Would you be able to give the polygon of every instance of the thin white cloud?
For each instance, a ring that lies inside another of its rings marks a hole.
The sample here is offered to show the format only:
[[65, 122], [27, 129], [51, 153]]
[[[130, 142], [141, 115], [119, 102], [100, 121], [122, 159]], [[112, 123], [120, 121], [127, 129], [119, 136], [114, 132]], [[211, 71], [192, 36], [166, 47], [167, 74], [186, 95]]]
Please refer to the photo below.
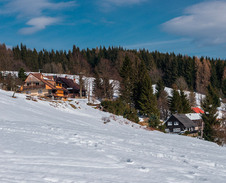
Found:
[[25, 23], [31, 27], [26, 27], [19, 30], [20, 33], [23, 34], [27, 35], [28, 34], [32, 34], [37, 32], [38, 31], [42, 30], [46, 28], [46, 26], [52, 25], [60, 21], [60, 19], [59, 18], [45, 17], [36, 17], [38, 18], [34, 18], [28, 21], [29, 22]]
[[19, 17], [23, 17], [27, 16], [31, 17], [38, 16], [42, 15], [43, 11], [47, 10], [51, 11], [52, 10], [60, 10], [65, 8], [74, 6], [76, 5], [75, 1], [61, 2], [55, 3], [49, 0], [8, 0], [6, 4], [1, 8], [0, 13], [3, 14], [7, 14], [12, 15], [16, 14]]
[[162, 25], [164, 30], [170, 33], [176, 34], [182, 36], [191, 38], [200, 45], [224, 44], [226, 43], [226, 1], [214, 1], [212, 2], [205, 2], [194, 5], [186, 8], [183, 15], [170, 20]]
[[114, 9], [114, 7], [119, 7], [131, 5], [140, 4], [149, 0], [99, 0], [99, 2], [98, 2], [101, 8], [103, 8], [100, 10], [104, 11], [108, 11]]
[[145, 0], [102, 0], [104, 4], [105, 3], [119, 6], [126, 5], [137, 4], [147, 1]]
[[47, 26], [55, 24], [60, 21], [60, 18], [57, 18], [58, 14], [61, 10], [61, 12], [65, 11], [65, 8], [71, 8], [76, 6], [77, 5], [75, 0], [68, 1], [64, 2], [62, 0], [62, 2], [51, 0], [4, 0], [3, 6], [2, 6], [0, 10], [0, 14], [2, 14], [12, 16], [16, 16], [18, 20], [26, 22], [26, 25], [30, 25], [30, 27], [26, 27], [19, 30], [19, 33], [26, 34], [32, 34], [38, 31], [45, 29]]
[[134, 49], [144, 48], [152, 46], [164, 45], [178, 43], [183, 42], [187, 42], [191, 40], [187, 39], [184, 39], [184, 38], [182, 39], [169, 40], [165, 41], [156, 41], [141, 43], [129, 45], [125, 45], [124, 47], [132, 49], [136, 48]]

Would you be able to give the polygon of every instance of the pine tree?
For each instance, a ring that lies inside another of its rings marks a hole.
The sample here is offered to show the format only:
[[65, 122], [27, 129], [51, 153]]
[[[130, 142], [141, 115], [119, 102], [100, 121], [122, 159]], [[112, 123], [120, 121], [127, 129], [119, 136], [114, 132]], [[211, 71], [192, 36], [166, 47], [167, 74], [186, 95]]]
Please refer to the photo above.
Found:
[[182, 111], [179, 113], [190, 113], [191, 112], [191, 108], [188, 98], [187, 100], [187, 95], [183, 93], [185, 92], [181, 91], [180, 92], [181, 103], [181, 107]]
[[159, 117], [159, 111], [157, 107], [157, 101], [155, 95], [153, 94], [153, 90], [151, 82], [151, 80], [148, 74], [146, 73], [144, 77], [140, 82], [142, 83], [141, 88], [141, 92], [140, 94], [138, 104], [139, 102], [139, 109], [141, 114], [147, 116], [155, 115]]
[[163, 90], [164, 92], [164, 87], [165, 89], [164, 84], [162, 80], [159, 80], [157, 83], [156, 88], [157, 92], [156, 93], [157, 100], [159, 98], [162, 92]]
[[148, 122], [149, 123], [149, 127], [156, 128], [159, 126], [160, 122], [159, 117], [154, 114], [151, 114]]
[[178, 91], [174, 89], [172, 92], [172, 96], [169, 96], [169, 103], [168, 101], [169, 105], [169, 109], [172, 114], [179, 113], [182, 111], [181, 102], [181, 100], [180, 95]]
[[206, 97], [202, 103], [202, 107], [204, 110], [204, 114], [202, 114], [202, 118], [204, 122], [204, 128], [203, 135], [204, 139], [210, 141], [214, 141], [214, 136], [215, 134], [213, 128], [214, 125], [217, 124], [217, 108], [219, 104], [218, 103], [219, 98], [217, 98], [217, 96], [216, 92], [210, 84], [207, 89], [208, 91]]
[[22, 68], [21, 67], [18, 73], [18, 79], [19, 77], [22, 81], [26, 81], [25, 80], [27, 77], [26, 73], [25, 75], [25, 70]]
[[134, 87], [133, 72], [132, 63], [128, 56], [126, 56], [121, 69], [120, 72], [120, 76], [122, 77], [122, 81], [120, 83], [120, 94], [121, 99], [131, 106], [132, 108], [133, 102], [133, 93]]

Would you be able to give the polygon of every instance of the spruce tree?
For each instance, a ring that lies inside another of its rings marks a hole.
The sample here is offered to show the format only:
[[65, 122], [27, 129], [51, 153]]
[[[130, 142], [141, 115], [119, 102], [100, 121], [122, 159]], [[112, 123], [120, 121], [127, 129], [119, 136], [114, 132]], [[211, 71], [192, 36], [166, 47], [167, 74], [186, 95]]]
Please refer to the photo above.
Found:
[[153, 94], [153, 90], [150, 77], [149, 76], [146, 71], [146, 73], [143, 78], [140, 82], [142, 83], [141, 88], [141, 92], [139, 96], [139, 101], [138, 101], [140, 113], [141, 114], [146, 116], [157, 115], [155, 116], [159, 117], [159, 111], [157, 107], [157, 101], [155, 95]]
[[156, 95], [156, 96], [158, 100], [161, 94], [163, 90], [164, 92], [164, 87], [165, 89], [163, 81], [161, 79], [157, 82], [156, 89], [157, 90]]
[[25, 75], [25, 70], [22, 68], [21, 67], [18, 73], [18, 79], [19, 77], [22, 81], [26, 81], [25, 80], [27, 77], [26, 73]]
[[133, 72], [132, 63], [129, 57], [127, 56], [126, 56], [121, 69], [120, 72], [120, 76], [122, 77], [122, 81], [120, 83], [120, 94], [121, 99], [131, 106], [132, 108], [133, 102], [133, 93], [134, 87]]
[[148, 121], [149, 127], [156, 128], [159, 126], [160, 122], [159, 117], [154, 114], [151, 114], [149, 120]]
[[169, 105], [169, 109], [172, 114], [179, 113], [182, 111], [181, 100], [180, 95], [178, 91], [174, 89], [172, 92], [172, 96], [169, 96], [169, 100], [168, 101]]
[[183, 93], [185, 92], [181, 91], [180, 91], [181, 105], [181, 109], [182, 109], [181, 113], [190, 113], [191, 112], [191, 108], [188, 98], [187, 100], [187, 95]]
[[204, 122], [204, 126], [203, 137], [204, 139], [210, 141], [214, 141], [214, 137], [215, 133], [214, 134], [213, 126], [217, 124], [217, 108], [219, 105], [218, 103], [219, 99], [217, 96], [216, 92], [210, 84], [207, 89], [208, 91], [208, 92], [203, 102], [202, 103], [202, 107], [204, 111], [203, 115], [202, 113], [202, 118]]

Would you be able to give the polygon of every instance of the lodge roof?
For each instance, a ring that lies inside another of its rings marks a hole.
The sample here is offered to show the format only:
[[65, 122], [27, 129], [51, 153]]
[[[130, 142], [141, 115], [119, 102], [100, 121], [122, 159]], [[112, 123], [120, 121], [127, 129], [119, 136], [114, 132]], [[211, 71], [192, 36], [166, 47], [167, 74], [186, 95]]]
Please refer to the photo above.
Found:
[[[59, 82], [64, 83], [67, 87], [66, 86], [67, 89], [80, 90], [80, 86], [71, 79], [67, 78], [59, 77], [57, 77], [56, 81]], [[85, 91], [84, 88], [83, 91]]]
[[[57, 88], [52, 84], [49, 82], [47, 81], [49, 80], [54, 81], [52, 79], [54, 78], [51, 76], [44, 76], [40, 73], [29, 73], [32, 75], [37, 78], [37, 79], [41, 81], [45, 84], [49, 86], [51, 89], [60, 90], [65, 90], [64, 88], [60, 89], [62, 88]], [[48, 79], [45, 79], [46, 78]]]
[[194, 127], [198, 126], [184, 114], [174, 114], [171, 116], [173, 116], [179, 121], [187, 128]]

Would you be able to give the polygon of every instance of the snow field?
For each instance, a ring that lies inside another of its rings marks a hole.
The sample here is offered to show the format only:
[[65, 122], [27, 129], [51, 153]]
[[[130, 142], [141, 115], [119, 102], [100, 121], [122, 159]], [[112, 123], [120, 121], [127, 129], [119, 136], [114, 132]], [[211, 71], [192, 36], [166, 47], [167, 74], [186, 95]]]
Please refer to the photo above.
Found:
[[[75, 100], [57, 103], [38, 100], [38, 102], [27, 100], [24, 95], [16, 94], [17, 98], [12, 98], [12, 93], [0, 90], [0, 183], [49, 183], [53, 182], [60, 183], [136, 183], [140, 182], [145, 183], [156, 182], [176, 183], [183, 182], [187, 183], [200, 182], [207, 182], [224, 183], [226, 179], [226, 148], [218, 145], [193, 138], [175, 135], [166, 134], [154, 131], [147, 131], [138, 125], [130, 122], [118, 116], [114, 116], [108, 113], [103, 112], [86, 105], [87, 100]], [[110, 122], [105, 124], [102, 117], [110, 118]], [[72, 108], [70, 103], [76, 106], [76, 109]]]

